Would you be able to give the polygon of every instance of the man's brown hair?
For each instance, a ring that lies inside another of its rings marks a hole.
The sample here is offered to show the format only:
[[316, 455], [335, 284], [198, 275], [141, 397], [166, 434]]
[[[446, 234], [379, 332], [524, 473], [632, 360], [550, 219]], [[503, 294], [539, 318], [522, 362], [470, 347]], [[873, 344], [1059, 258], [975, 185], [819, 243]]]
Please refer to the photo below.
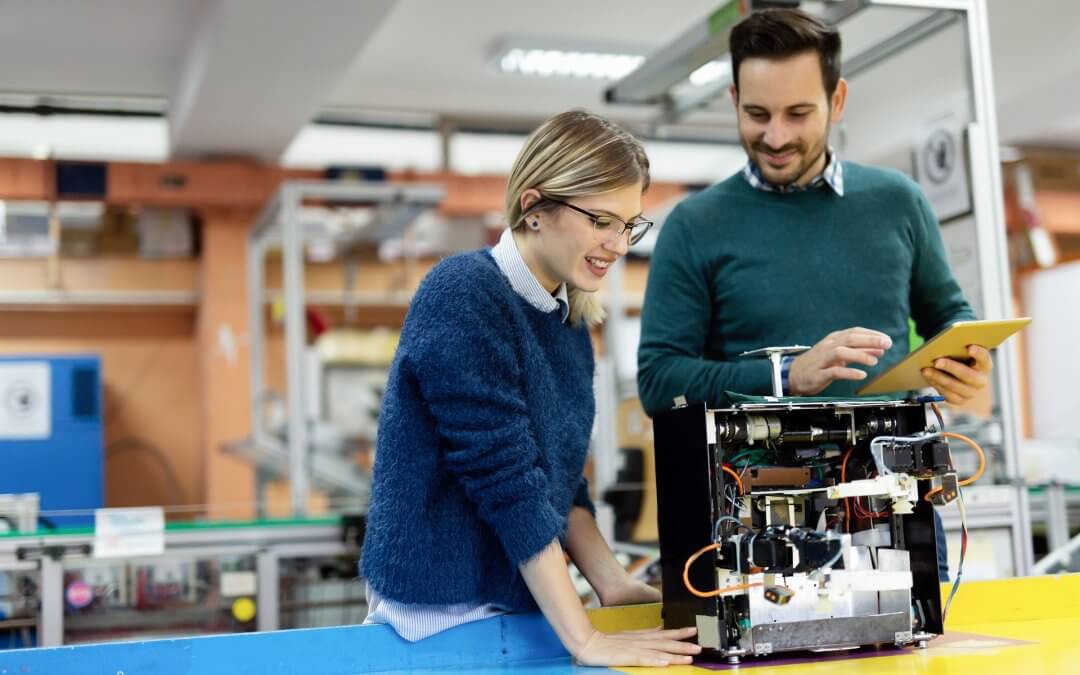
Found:
[[768, 9], [753, 13], [734, 27], [729, 35], [729, 45], [732, 61], [732, 70], [736, 91], [738, 90], [740, 64], [747, 58], [782, 59], [810, 51], [818, 53], [826, 95], [831, 99], [840, 78], [841, 39], [838, 31], [805, 12], [788, 9]]

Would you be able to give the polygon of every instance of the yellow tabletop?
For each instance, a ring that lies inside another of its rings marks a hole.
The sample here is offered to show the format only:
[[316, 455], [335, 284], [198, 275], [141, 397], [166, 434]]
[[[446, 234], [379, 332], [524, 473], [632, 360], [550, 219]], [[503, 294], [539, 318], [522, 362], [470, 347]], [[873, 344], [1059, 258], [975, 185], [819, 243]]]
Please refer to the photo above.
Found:
[[[1080, 674], [1080, 575], [1058, 575], [964, 583], [953, 603], [946, 624], [946, 635], [933, 640], [925, 650], [912, 649], [884, 652], [880, 655], [855, 654], [845, 659], [830, 659], [817, 662], [777, 665], [746, 658], [737, 670], [755, 675], [901, 675], [994, 675], [998, 673], [1033, 674]], [[612, 608], [592, 611], [591, 617], [597, 628], [606, 631], [627, 630], [658, 625], [660, 621], [659, 605], [646, 605], [630, 608]], [[699, 673], [716, 671], [700, 666], [679, 666], [661, 669], [621, 668], [615, 670], [628, 673]], [[950, 585], [943, 585], [943, 597], [947, 597]]]

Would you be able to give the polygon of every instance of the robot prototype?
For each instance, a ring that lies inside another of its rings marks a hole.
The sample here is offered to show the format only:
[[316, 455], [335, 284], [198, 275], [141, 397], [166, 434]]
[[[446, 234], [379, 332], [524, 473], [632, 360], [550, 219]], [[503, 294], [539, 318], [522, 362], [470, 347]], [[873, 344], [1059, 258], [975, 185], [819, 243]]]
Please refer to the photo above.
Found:
[[736, 664], [741, 657], [791, 651], [840, 649], [874, 644], [923, 645], [943, 631], [943, 608], [939, 583], [933, 506], [959, 498], [959, 487], [978, 477], [959, 482], [950, 451], [948, 437], [966, 438], [943, 432], [940, 415], [928, 424], [928, 404], [922, 401], [744, 402], [725, 409], [708, 409], [705, 404], [686, 405], [655, 417], [656, 463], [665, 628], [697, 626], [697, 642], [710, 654]]

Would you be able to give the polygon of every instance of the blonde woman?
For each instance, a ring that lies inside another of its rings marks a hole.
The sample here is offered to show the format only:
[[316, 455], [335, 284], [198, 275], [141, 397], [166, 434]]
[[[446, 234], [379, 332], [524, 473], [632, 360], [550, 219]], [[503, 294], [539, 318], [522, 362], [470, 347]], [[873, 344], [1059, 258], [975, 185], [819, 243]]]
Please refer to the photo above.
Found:
[[631, 578], [616, 561], [596, 527], [583, 470], [595, 409], [592, 384], [594, 364], [589, 328], [604, 318], [594, 294], [611, 264], [652, 225], [641, 216], [641, 196], [649, 184], [649, 164], [640, 143], [603, 117], [573, 110], [548, 120], [527, 139], [508, 180], [506, 216], [510, 225], [494, 248], [454, 256], [439, 263], [424, 280], [411, 304], [391, 372], [380, 421], [373, 489], [362, 566], [368, 585], [370, 623], [388, 623], [407, 640], [417, 640], [459, 624], [504, 613], [541, 610], [572, 657], [586, 665], [661, 665], [689, 663], [700, 647], [681, 641], [694, 635], [694, 628], [604, 635], [593, 629], [569, 579], [563, 551], [570, 555], [606, 605], [659, 601], [659, 592]]

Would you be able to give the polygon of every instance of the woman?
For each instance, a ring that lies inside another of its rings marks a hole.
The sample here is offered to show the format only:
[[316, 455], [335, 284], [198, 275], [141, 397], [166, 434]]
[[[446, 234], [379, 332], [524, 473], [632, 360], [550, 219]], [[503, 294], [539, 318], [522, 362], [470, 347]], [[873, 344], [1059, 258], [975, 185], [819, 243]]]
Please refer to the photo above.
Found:
[[631, 578], [616, 561], [598, 531], [582, 473], [594, 417], [593, 358], [589, 327], [604, 318], [594, 294], [610, 265], [652, 224], [641, 218], [641, 194], [649, 185], [648, 161], [639, 142], [607, 120], [580, 110], [553, 117], [530, 136], [512, 168], [507, 191], [507, 230], [493, 249], [457, 255], [440, 262], [427, 276], [412, 301], [392, 368], [381, 415], [363, 566], [369, 592], [369, 623], [388, 623], [406, 639], [417, 640], [450, 627], [505, 612], [541, 610], [568, 651], [581, 663], [592, 665], [660, 665], [689, 663], [700, 647], [680, 640], [693, 636], [694, 629], [604, 635], [593, 629], [570, 581], [564, 557], [567, 551], [606, 605], [659, 601], [657, 591]]

